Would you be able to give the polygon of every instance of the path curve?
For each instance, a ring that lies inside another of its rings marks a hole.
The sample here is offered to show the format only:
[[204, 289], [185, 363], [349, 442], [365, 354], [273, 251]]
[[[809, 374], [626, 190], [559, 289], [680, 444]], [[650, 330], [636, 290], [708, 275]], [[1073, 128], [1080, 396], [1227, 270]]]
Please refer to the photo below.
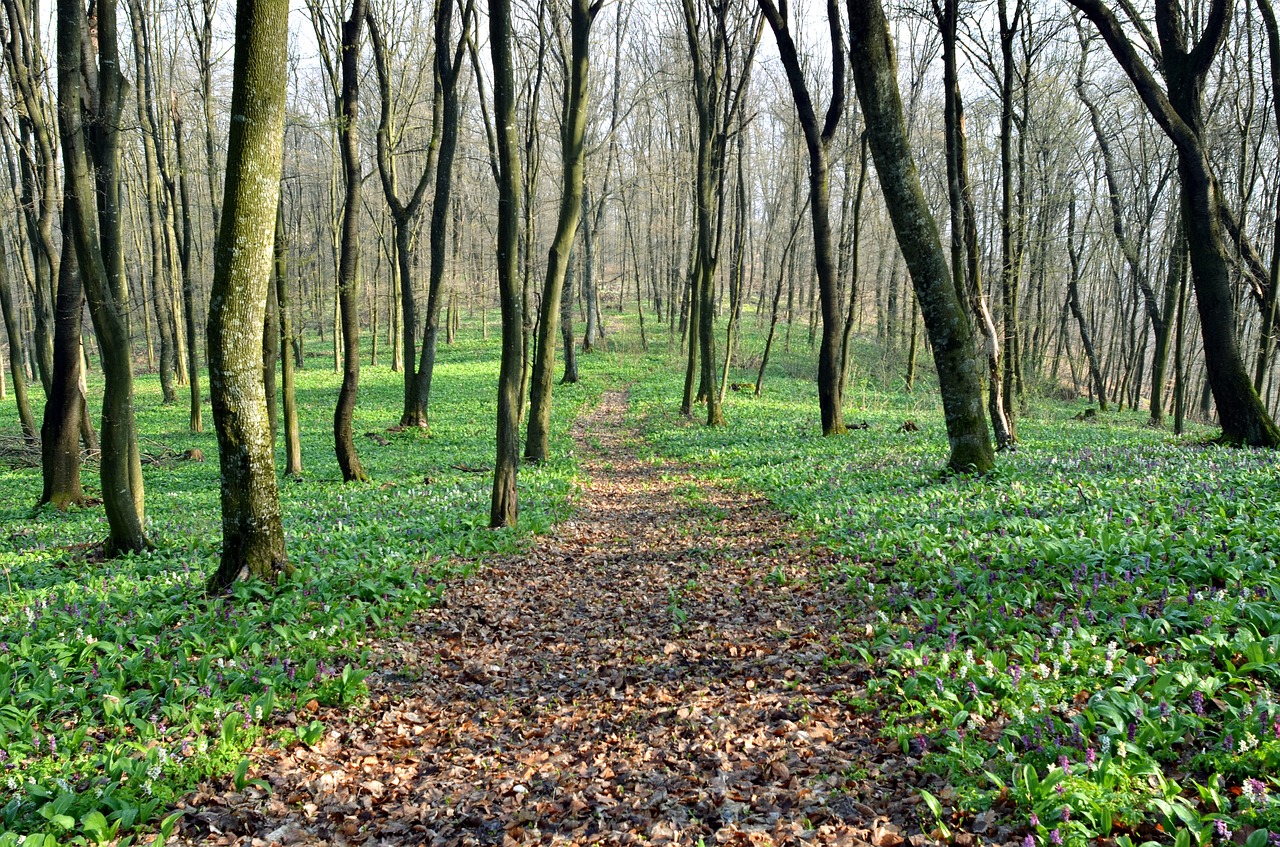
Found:
[[586, 480], [573, 516], [523, 555], [500, 558], [447, 587], [442, 603], [421, 614], [402, 637], [375, 645], [389, 671], [369, 677], [370, 704], [352, 715], [323, 715], [331, 731], [315, 749], [255, 750], [255, 773], [271, 783], [273, 792], [222, 793], [207, 787], [188, 800], [182, 842], [196, 844], [376, 844], [487, 845], [544, 844], [901, 844], [902, 808], [893, 822], [872, 805], [893, 765], [876, 740], [876, 723], [859, 697], [866, 671], [846, 658], [838, 638], [847, 595], [819, 579], [821, 556], [765, 500], [696, 479], [688, 468], [638, 458], [641, 435], [626, 422], [626, 393], [610, 392], [573, 429]]

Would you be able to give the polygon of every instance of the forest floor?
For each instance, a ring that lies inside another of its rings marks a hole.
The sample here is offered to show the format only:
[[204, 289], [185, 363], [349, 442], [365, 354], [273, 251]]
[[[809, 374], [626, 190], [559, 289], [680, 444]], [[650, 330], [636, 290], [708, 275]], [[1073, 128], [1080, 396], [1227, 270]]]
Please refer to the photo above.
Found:
[[696, 478], [695, 468], [642, 457], [642, 435], [628, 424], [626, 393], [611, 392], [574, 426], [585, 481], [573, 516], [523, 554], [487, 560], [472, 576], [449, 583], [442, 600], [397, 637], [369, 644], [377, 658], [366, 703], [350, 711], [311, 707], [285, 720], [323, 719], [328, 732], [314, 747], [263, 742], [251, 754], [254, 775], [265, 779], [272, 791], [207, 784], [185, 799], [181, 843], [236, 844], [795, 844], [920, 844], [916, 760], [886, 747], [868, 701], [860, 697], [867, 667], [842, 649], [842, 633], [866, 625], [845, 615], [850, 598], [821, 550], [812, 546], [764, 499]]

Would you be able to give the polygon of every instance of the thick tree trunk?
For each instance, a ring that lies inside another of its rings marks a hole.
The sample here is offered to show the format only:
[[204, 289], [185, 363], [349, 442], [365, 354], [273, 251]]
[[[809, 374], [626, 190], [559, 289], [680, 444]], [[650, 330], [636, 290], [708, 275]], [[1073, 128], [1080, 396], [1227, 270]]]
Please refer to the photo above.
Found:
[[866, 123], [871, 151], [902, 253], [909, 268], [933, 351], [939, 381], [951, 450], [948, 466], [952, 471], [985, 473], [994, 467], [994, 455], [982, 402], [982, 388], [968, 324], [958, 293], [950, 277], [937, 227], [921, 188], [908, 142], [897, 80], [896, 61], [883, 9], [877, 0], [848, 0], [852, 73]]
[[359, 59], [361, 33], [365, 20], [367, 0], [353, 0], [351, 14], [342, 26], [342, 81], [340, 103], [340, 147], [345, 189], [341, 223], [341, 244], [337, 283], [342, 341], [342, 385], [334, 414], [333, 426], [336, 457], [345, 482], [367, 481], [368, 477], [359, 459], [354, 439], [353, 420], [357, 400], [360, 364], [359, 342], [360, 330], [358, 293], [359, 286], [361, 190], [362, 182], [358, 145]]
[[271, 279], [275, 224], [278, 211], [286, 83], [288, 0], [242, 0], [237, 4], [234, 70], [231, 115], [241, 117], [230, 124], [224, 199], [208, 325], [211, 397], [220, 455], [223, 547], [220, 565], [209, 581], [210, 590], [223, 590], [237, 579], [254, 578], [272, 582], [293, 570], [286, 556], [272, 449], [267, 426], [260, 357], [255, 347], [263, 325], [267, 291]]

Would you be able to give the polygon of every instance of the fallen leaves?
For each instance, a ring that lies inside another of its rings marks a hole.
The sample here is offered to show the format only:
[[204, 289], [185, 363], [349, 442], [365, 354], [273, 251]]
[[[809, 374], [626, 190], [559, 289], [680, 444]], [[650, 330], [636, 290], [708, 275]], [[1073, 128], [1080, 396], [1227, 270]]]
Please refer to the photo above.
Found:
[[[254, 766], [276, 789], [270, 796], [220, 794], [210, 786], [187, 799], [186, 843], [511, 845], [526, 844], [812, 844], [898, 847], [918, 824], [911, 802], [918, 775], [884, 751], [871, 720], [847, 705], [856, 672], [831, 636], [853, 622], [841, 622], [842, 589], [808, 576], [821, 557], [763, 500], [696, 481], [677, 468], [641, 462], [630, 449], [637, 436], [623, 426], [624, 398], [614, 393], [578, 429], [590, 476], [576, 515], [523, 555], [504, 558], [447, 587], [442, 603], [419, 616], [399, 638], [377, 644], [368, 705], [349, 713], [330, 713], [313, 700], [301, 707], [306, 720], [319, 713], [330, 732], [313, 748], [260, 748]], [[693, 483], [704, 505], [695, 511], [672, 491]], [[882, 774], [877, 786], [851, 776], [858, 771]]]

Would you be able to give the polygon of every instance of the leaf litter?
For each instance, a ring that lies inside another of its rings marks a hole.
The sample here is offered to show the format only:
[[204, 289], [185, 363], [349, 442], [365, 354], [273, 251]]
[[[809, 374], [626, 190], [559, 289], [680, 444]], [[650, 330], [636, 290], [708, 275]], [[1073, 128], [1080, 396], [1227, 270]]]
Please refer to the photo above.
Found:
[[350, 710], [323, 708], [313, 701], [283, 722], [297, 725], [319, 717], [328, 731], [313, 747], [262, 742], [252, 753], [253, 773], [272, 788], [205, 783], [178, 806], [185, 813], [176, 844], [323, 845], [720, 844], [922, 845], [930, 840], [919, 831], [917, 788], [938, 781], [917, 771], [918, 760], [889, 748], [863, 686], [870, 670], [840, 646], [863, 626], [844, 614], [849, 599], [822, 549], [813, 546], [762, 498], [695, 478], [692, 468], [637, 457], [641, 435], [626, 424], [626, 394], [608, 391], [596, 409], [573, 430], [586, 478], [574, 515], [522, 554], [493, 559], [471, 576], [448, 584], [442, 599], [397, 637], [375, 641], [369, 702]]

